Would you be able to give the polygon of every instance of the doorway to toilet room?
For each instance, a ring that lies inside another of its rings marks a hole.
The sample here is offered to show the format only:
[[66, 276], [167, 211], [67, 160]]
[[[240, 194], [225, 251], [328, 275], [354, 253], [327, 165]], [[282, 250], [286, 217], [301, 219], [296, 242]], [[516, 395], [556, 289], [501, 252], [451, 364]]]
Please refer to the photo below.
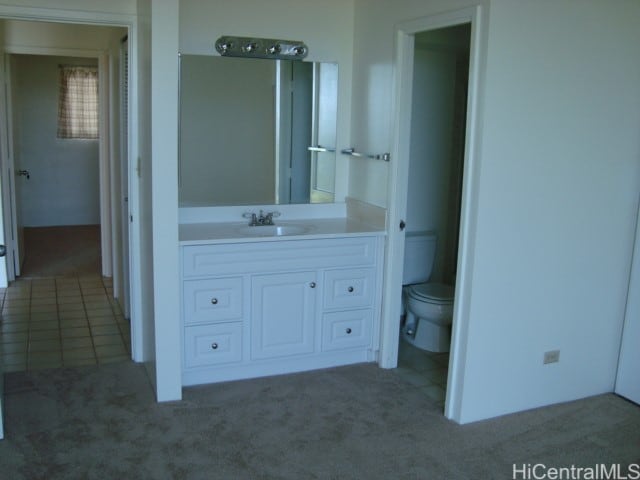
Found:
[[[417, 261], [425, 263], [422, 276], [403, 271], [403, 305], [399, 336], [397, 373], [416, 386], [437, 403], [444, 406], [448, 373], [450, 336], [457, 268], [466, 134], [471, 24], [467, 23], [414, 34], [414, 43], [409, 145], [409, 171], [406, 192], [406, 238], [413, 246], [404, 248], [405, 264], [411, 265]], [[433, 325], [424, 318], [415, 319], [409, 301], [409, 297], [416, 298], [412, 302], [428, 302], [445, 317]], [[435, 238], [435, 251], [433, 255], [418, 250], [431, 248], [431, 238]], [[425, 297], [414, 297], [413, 290], [431, 292]], [[416, 282], [427, 288], [417, 287]]]

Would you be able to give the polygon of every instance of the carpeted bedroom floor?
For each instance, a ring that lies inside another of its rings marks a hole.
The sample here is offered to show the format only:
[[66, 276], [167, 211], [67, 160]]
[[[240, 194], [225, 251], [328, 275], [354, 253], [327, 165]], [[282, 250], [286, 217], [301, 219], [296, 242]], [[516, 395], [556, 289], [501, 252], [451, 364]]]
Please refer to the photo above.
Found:
[[439, 406], [396, 373], [368, 364], [290, 375], [186, 388], [182, 402], [157, 404], [143, 366], [129, 362], [116, 364], [7, 374], [5, 384], [5, 439], [0, 442], [0, 477], [8, 479], [440, 479], [513, 479], [513, 463], [561, 466], [640, 462], [640, 407], [610, 394], [461, 426], [444, 419]]

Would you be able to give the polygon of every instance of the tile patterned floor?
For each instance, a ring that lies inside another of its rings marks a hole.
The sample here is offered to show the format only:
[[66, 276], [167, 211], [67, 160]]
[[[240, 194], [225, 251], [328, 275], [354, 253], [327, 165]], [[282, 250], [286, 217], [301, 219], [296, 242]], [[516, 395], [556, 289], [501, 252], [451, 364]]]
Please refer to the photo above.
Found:
[[449, 353], [432, 353], [421, 350], [401, 340], [399, 346], [398, 366], [394, 371], [402, 378], [423, 391], [427, 396], [435, 401], [442, 406], [444, 405], [447, 381], [449, 358]]
[[113, 297], [111, 280], [97, 275], [83, 276], [68, 276], [40, 279], [22, 279], [13, 283], [6, 289], [0, 289], [2, 302], [1, 331], [2, 353], [5, 372], [109, 363], [130, 359], [130, 326]]

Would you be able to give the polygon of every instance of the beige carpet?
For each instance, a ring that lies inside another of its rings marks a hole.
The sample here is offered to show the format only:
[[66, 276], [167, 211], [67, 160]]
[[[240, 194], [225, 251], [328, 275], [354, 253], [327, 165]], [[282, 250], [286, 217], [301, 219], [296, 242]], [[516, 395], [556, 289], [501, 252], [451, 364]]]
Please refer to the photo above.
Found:
[[143, 366], [127, 363], [6, 375], [5, 420], [5, 440], [0, 441], [0, 477], [10, 479], [293, 479], [440, 480], [513, 478], [513, 465], [545, 463], [549, 467], [640, 462], [640, 408], [612, 394], [604, 395], [463, 426], [445, 420], [440, 409], [425, 394], [393, 372], [369, 364], [185, 389], [183, 402], [156, 404]]
[[100, 275], [101, 271], [100, 242], [100, 225], [87, 225], [83, 226], [29, 227], [24, 229], [24, 260], [21, 277], [35, 278], [76, 275]]

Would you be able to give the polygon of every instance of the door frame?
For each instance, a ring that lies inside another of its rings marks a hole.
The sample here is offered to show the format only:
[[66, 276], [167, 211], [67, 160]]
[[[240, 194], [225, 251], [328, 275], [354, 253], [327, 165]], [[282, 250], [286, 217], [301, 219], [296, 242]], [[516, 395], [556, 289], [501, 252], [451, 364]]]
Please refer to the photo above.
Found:
[[14, 165], [13, 124], [12, 86], [11, 81], [12, 72], [10, 67], [9, 56], [2, 51], [0, 55], [0, 75], [4, 80], [4, 87], [1, 92], [0, 107], [2, 111], [2, 129], [0, 133], [0, 156], [2, 172], [1, 179], [2, 200], [3, 234], [4, 242], [7, 248], [7, 254], [5, 258], [5, 267], [4, 278], [7, 282], [1, 286], [6, 287], [20, 272], [20, 250], [22, 246], [20, 240], [20, 232], [16, 232], [18, 223], [17, 209], [15, 204], [16, 192], [16, 177]]
[[621, 343], [614, 392], [640, 405], [640, 349], [638, 345], [638, 339], [640, 339], [640, 297], [631, 293], [640, 291], [640, 206], [636, 218], [636, 226], [634, 243], [626, 302], [624, 324], [621, 334]]
[[383, 368], [395, 368], [397, 364], [401, 308], [401, 296], [405, 232], [399, 226], [401, 221], [406, 218], [410, 144], [410, 135], [415, 34], [422, 32], [469, 23], [471, 27], [465, 151], [463, 169], [463, 179], [457, 273], [448, 379], [445, 406], [445, 417], [460, 422], [465, 369], [472, 281], [477, 195], [479, 181], [479, 91], [483, 61], [481, 45], [482, 19], [482, 7], [478, 5], [471, 7], [416, 19], [398, 24], [395, 28], [394, 92], [392, 144], [387, 189], [389, 204], [387, 215], [387, 250], [385, 258], [385, 272], [381, 339], [379, 365]]
[[132, 360], [139, 362], [143, 361], [143, 346], [142, 299], [140, 243], [139, 200], [139, 176], [136, 161], [139, 152], [138, 123], [139, 116], [138, 107], [138, 28], [136, 15], [85, 11], [81, 10], [59, 10], [48, 8], [0, 5], [0, 20], [42, 21], [60, 23], [72, 23], [88, 25], [121, 27], [126, 28], [129, 41], [129, 66], [128, 141], [128, 191], [130, 223], [129, 247], [130, 303], [131, 336]]

